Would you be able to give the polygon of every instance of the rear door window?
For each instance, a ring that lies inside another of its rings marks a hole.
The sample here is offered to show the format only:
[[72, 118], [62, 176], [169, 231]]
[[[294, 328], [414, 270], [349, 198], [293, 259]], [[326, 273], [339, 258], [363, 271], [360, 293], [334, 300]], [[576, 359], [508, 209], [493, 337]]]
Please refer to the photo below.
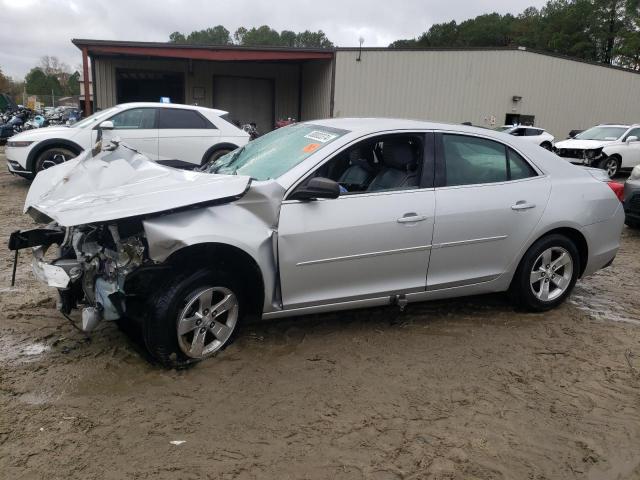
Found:
[[192, 110], [167, 108], [165, 109], [160, 109], [159, 120], [159, 129], [199, 129], [216, 128], [198, 112]]
[[498, 142], [484, 138], [451, 134], [443, 134], [442, 139], [442, 150], [444, 157], [446, 186], [455, 186], [494, 183], [522, 179], [537, 175], [525, 159], [513, 150]]

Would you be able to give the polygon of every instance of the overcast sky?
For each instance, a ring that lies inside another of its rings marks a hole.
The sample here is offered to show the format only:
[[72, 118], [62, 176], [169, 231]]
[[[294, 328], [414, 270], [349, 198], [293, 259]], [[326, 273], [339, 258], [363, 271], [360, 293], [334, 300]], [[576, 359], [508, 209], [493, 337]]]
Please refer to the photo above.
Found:
[[323, 30], [337, 46], [357, 46], [360, 35], [365, 39], [365, 46], [385, 46], [397, 39], [414, 37], [428, 29], [430, 25], [453, 19], [460, 21], [484, 13], [519, 13], [529, 6], [541, 7], [547, 0], [267, 0], [22, 0], [0, 0], [2, 23], [0, 30], [0, 67], [5, 74], [20, 80], [44, 55], [56, 56], [74, 68], [81, 63], [80, 51], [69, 42], [73, 38], [151, 41], [167, 41], [170, 33], [174, 31], [188, 32], [222, 24], [233, 33], [238, 26], [252, 27], [266, 24], [277, 30]]

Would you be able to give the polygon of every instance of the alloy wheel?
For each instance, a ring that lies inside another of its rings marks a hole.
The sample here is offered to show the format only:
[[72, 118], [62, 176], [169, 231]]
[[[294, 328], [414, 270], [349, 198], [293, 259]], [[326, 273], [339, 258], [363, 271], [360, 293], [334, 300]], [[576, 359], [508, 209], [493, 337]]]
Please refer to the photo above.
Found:
[[609, 158], [605, 163], [605, 169], [609, 178], [613, 178], [617, 173], [618, 169], [618, 163], [616, 159], [614, 158]]
[[198, 290], [188, 298], [186, 304], [178, 316], [177, 327], [177, 333], [178, 343], [183, 353], [191, 358], [200, 359], [211, 355], [222, 348], [232, 335], [236, 327], [238, 320], [239, 305], [236, 295], [230, 290], [224, 287], [213, 287]]
[[555, 246], [547, 249], [541, 253], [533, 264], [532, 270], [530, 274], [530, 284], [532, 291], [536, 298], [543, 302], [549, 302], [554, 300], [561, 296], [568, 288], [571, 283], [573, 272], [573, 260], [570, 253], [564, 248]]

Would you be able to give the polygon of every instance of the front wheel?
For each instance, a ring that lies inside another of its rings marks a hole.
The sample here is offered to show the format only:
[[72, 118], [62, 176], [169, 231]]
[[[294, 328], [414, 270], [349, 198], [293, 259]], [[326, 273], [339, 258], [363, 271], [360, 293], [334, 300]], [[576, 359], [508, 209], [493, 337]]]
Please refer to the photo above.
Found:
[[152, 312], [144, 322], [143, 328], [145, 344], [151, 355], [164, 366], [170, 368], [182, 368], [214, 355], [230, 344], [237, 330], [243, 310], [243, 296], [241, 284], [232, 276], [222, 271], [214, 271], [203, 269], [189, 275], [180, 275], [166, 287], [153, 301]]
[[552, 151], [553, 149], [552, 144], [549, 142], [543, 142], [540, 146], [545, 149], [549, 151]]
[[74, 152], [66, 148], [54, 147], [46, 150], [39, 154], [35, 162], [34, 175], [41, 171], [67, 161], [77, 156]]
[[609, 178], [614, 178], [618, 172], [620, 168], [620, 161], [617, 157], [613, 156], [614, 157], [608, 157], [602, 160], [598, 166], [606, 171]]
[[563, 302], [571, 292], [577, 280], [580, 270], [580, 258], [576, 247], [573, 242], [563, 235], [553, 234], [539, 240], [531, 246], [524, 256], [513, 279], [511, 290], [512, 295], [518, 305], [532, 311], [544, 311], [554, 308]]

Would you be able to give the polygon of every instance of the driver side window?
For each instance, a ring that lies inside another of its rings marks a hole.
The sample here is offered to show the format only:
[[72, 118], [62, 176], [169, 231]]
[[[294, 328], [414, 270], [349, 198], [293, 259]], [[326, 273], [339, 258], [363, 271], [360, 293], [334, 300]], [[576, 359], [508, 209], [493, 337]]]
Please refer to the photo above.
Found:
[[307, 183], [311, 178], [318, 177], [328, 178], [340, 184], [341, 195], [349, 195], [385, 191], [413, 189], [419, 188], [421, 175], [423, 154], [423, 135], [385, 135], [368, 139], [360, 142], [339, 153], [321, 166], [306, 179], [303, 185]]

